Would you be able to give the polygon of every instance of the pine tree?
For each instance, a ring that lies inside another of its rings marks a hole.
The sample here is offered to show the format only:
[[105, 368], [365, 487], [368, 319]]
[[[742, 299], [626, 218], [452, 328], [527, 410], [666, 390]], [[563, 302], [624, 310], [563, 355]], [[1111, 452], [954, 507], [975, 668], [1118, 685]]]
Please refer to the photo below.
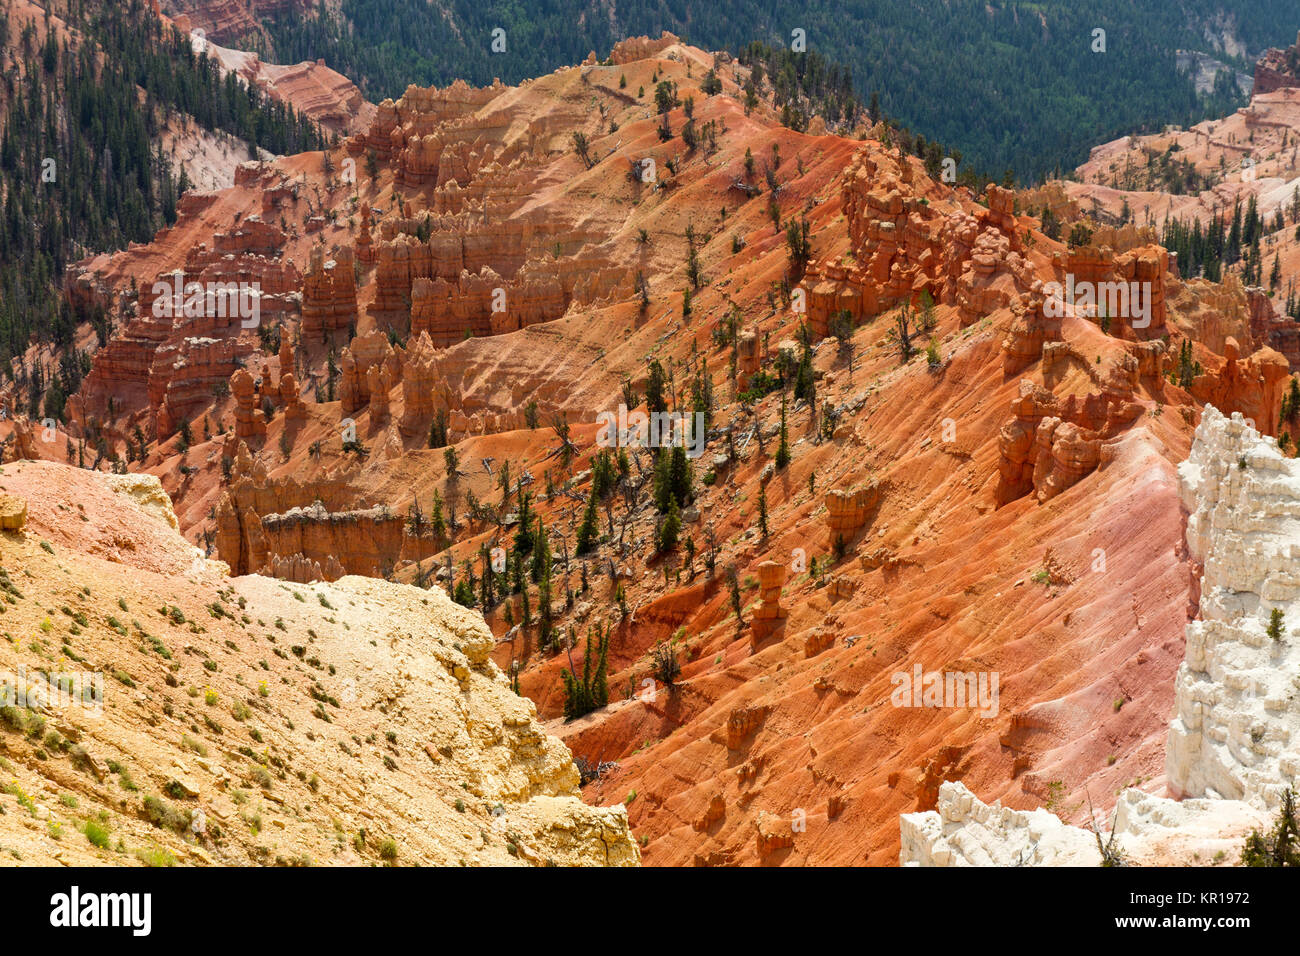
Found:
[[676, 546], [680, 534], [681, 522], [680, 510], [675, 499], [671, 499], [667, 512], [660, 524], [656, 536], [656, 544], [659, 552], [667, 552]]
[[532, 536], [532, 515], [530, 509], [530, 497], [521, 484], [519, 491], [518, 506], [518, 529], [515, 539], [515, 552], [521, 556], [532, 552], [534, 544]]
[[533, 541], [532, 555], [531, 578], [534, 583], [539, 583], [550, 574], [551, 554], [548, 537], [540, 516], [536, 520], [536, 532]]
[[1274, 607], [1271, 611], [1269, 624], [1266, 629], [1267, 634], [1273, 641], [1279, 641], [1283, 638], [1285, 624], [1283, 611], [1279, 608]]
[[479, 554], [481, 571], [480, 582], [480, 600], [482, 609], [486, 612], [495, 605], [494, 584], [495, 576], [491, 566], [491, 555], [487, 543], [480, 544]]
[[1288, 788], [1283, 794], [1282, 805], [1272, 831], [1265, 836], [1254, 830], [1247, 838], [1241, 854], [1241, 865], [1249, 867], [1291, 867], [1300, 866], [1300, 821], [1297, 817], [1294, 789]]
[[652, 482], [652, 494], [656, 509], [662, 514], [667, 512], [669, 505], [674, 500], [670, 469], [670, 461], [671, 457], [663, 448], [656, 453]]
[[692, 473], [690, 464], [684, 447], [680, 445], [675, 445], [670, 452], [668, 471], [670, 491], [673, 499], [680, 507], [684, 507], [692, 497]]
[[431, 511], [430, 524], [433, 537], [436, 543], [445, 541], [447, 528], [443, 512], [443, 501], [441, 493], [435, 488]]
[[1280, 411], [1280, 420], [1295, 424], [1300, 415], [1300, 385], [1295, 376], [1292, 376], [1287, 390], [1282, 399]]
[[667, 411], [667, 404], [665, 399], [666, 377], [661, 363], [657, 360], [652, 360], [649, 364], [645, 393], [646, 408], [649, 413], [662, 412]]
[[785, 394], [782, 393], [781, 411], [778, 449], [775, 455], [775, 464], [778, 469], [784, 469], [789, 463], [791, 456], [788, 441], [787, 414]]
[[599, 529], [596, 504], [597, 496], [593, 487], [593, 492], [589, 495], [582, 522], [577, 533], [576, 552], [579, 556], [591, 553], [595, 549], [599, 534]]
[[587, 636], [581, 678], [576, 677], [572, 667], [562, 670], [565, 697], [564, 710], [565, 721], [571, 721], [608, 704], [607, 662], [609, 634], [601, 637], [597, 629], [597, 640], [594, 650], [591, 635]]
[[801, 399], [806, 400], [812, 406], [815, 402], [815, 384], [812, 366], [812, 356], [810, 346], [805, 343], [796, 374], [793, 393], [796, 401]]

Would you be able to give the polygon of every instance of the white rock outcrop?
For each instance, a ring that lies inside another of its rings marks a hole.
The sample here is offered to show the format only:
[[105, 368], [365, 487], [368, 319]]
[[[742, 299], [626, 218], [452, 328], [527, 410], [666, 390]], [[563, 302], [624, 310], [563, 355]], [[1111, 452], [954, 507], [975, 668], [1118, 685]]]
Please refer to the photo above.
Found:
[[[1230, 420], [1207, 405], [1188, 459], [1179, 468], [1181, 497], [1190, 514], [1185, 536], [1193, 559], [1203, 564], [1199, 619], [1188, 624], [1185, 657], [1176, 677], [1175, 708], [1166, 750], [1166, 779], [1174, 796], [1222, 797], [1276, 808], [1282, 792], [1300, 777], [1300, 540], [1300, 461], [1286, 459], [1236, 413]], [[1284, 623], [1277, 640], [1267, 634], [1273, 609], [1281, 610]]]
[[[1098, 866], [1102, 861], [1095, 834], [1086, 828], [1067, 825], [1047, 810], [1019, 811], [981, 802], [960, 782], [945, 782], [940, 786], [937, 811], [905, 814], [900, 817], [901, 844], [900, 864], [906, 866]], [[1251, 830], [1268, 828], [1267, 812], [1240, 801], [1205, 799], [1175, 800], [1129, 789], [1121, 795], [1114, 814], [1115, 844], [1129, 862], [1139, 865], [1188, 865], [1236, 861], [1245, 838]], [[1102, 827], [1102, 840], [1109, 840], [1109, 833]]]
[[937, 810], [900, 815], [901, 840], [900, 864], [906, 866], [941, 866], [1096, 865], [1101, 860], [1093, 835], [1082, 829], [1065, 825], [1051, 812], [1041, 809], [1021, 811], [983, 803], [961, 782], [945, 782], [940, 785]]

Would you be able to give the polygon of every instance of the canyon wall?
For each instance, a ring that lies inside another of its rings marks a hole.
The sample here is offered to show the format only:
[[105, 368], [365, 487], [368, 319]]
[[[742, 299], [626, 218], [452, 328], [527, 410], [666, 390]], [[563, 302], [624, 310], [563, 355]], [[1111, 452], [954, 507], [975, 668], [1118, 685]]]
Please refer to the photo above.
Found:
[[1237, 413], [1229, 420], [1212, 406], [1205, 407], [1189, 458], [1178, 467], [1180, 495], [1189, 513], [1185, 539], [1195, 567], [1201, 568], [1199, 617], [1187, 624], [1185, 657], [1175, 678], [1175, 710], [1167, 739], [1165, 784], [1174, 799], [1129, 788], [1120, 797], [1110, 824], [1094, 815], [1091, 827], [1068, 826], [1047, 809], [1019, 810], [983, 803], [958, 781], [941, 783], [937, 809], [900, 816], [900, 864], [924, 866], [1005, 865], [1065, 866], [1101, 864], [1099, 841], [1114, 833], [1117, 846], [1130, 862], [1152, 865], [1179, 865], [1236, 860], [1250, 831], [1266, 829], [1285, 792], [1300, 780], [1300, 628], [1300, 578], [1293, 569], [1300, 552], [1300, 462], [1284, 457]]

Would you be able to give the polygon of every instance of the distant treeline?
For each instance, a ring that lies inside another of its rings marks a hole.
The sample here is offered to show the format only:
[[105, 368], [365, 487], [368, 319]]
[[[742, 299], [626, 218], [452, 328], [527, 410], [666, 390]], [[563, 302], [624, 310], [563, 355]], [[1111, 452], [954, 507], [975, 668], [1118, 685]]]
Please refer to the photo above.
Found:
[[[860, 101], [877, 94], [881, 109], [923, 135], [959, 149], [974, 163], [991, 170], [1011, 169], [1023, 181], [1079, 165], [1092, 145], [1123, 134], [1222, 115], [1245, 101], [1225, 72], [1206, 95], [1197, 95], [1192, 78], [1177, 70], [1177, 49], [1217, 54], [1232, 67], [1249, 73], [1251, 63], [1218, 54], [1207, 37], [1227, 32], [1251, 51], [1292, 42], [1300, 15], [1300, 0], [1181, 0], [1174, 8], [1165, 0], [943, 0], [731, 0], [617, 0], [594, 6], [585, 0], [547, 0], [526, 4], [496, 0], [340, 0], [338, 16], [323, 8], [313, 17], [284, 17], [268, 22], [273, 45], [262, 52], [282, 63], [319, 58], [357, 81], [370, 99], [400, 96], [409, 83], [445, 85], [458, 77], [480, 86], [497, 77], [511, 83], [580, 62], [593, 50], [602, 57], [623, 36], [658, 35], [665, 28], [699, 46], [742, 53], [755, 41], [786, 50], [800, 37], [828, 71], [814, 80], [829, 107], [846, 105], [846, 76]], [[505, 52], [492, 52], [494, 30], [504, 31]]]

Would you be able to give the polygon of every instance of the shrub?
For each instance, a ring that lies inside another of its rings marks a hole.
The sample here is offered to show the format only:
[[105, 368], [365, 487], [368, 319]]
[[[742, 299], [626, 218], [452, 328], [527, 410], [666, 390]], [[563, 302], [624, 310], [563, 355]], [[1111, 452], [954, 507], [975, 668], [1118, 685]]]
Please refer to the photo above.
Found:
[[667, 513], [658, 527], [656, 534], [656, 542], [657, 550], [662, 553], [669, 551], [677, 545], [681, 527], [681, 516], [677, 501], [674, 497], [669, 501]]
[[86, 821], [84, 832], [90, 843], [101, 849], [107, 849], [111, 846], [109, 832], [105, 827], [94, 821]]
[[1270, 618], [1270, 622], [1267, 627], [1266, 632], [1271, 639], [1275, 641], [1281, 641], [1284, 631], [1284, 615], [1280, 608], [1275, 608], [1271, 609]]
[[675, 644], [671, 641], [658, 644], [652, 653], [653, 667], [653, 672], [656, 678], [666, 685], [670, 691], [674, 689], [676, 678], [680, 675], [681, 667], [677, 656]]
[[147, 819], [155, 826], [162, 829], [170, 829], [182, 834], [187, 829], [190, 823], [190, 812], [186, 810], [180, 810], [158, 797], [150, 795], [145, 797], [143, 801], [143, 808]]
[[135, 856], [147, 867], [170, 867], [176, 864], [176, 858], [164, 848], [152, 847], [136, 849]]
[[163, 789], [166, 794], [174, 799], [178, 800], [187, 798], [187, 793], [183, 784], [179, 780], [171, 779], [164, 785]]
[[26, 724], [26, 719], [22, 711], [12, 705], [6, 705], [0, 708], [0, 721], [11, 730], [19, 733], [24, 732]]

